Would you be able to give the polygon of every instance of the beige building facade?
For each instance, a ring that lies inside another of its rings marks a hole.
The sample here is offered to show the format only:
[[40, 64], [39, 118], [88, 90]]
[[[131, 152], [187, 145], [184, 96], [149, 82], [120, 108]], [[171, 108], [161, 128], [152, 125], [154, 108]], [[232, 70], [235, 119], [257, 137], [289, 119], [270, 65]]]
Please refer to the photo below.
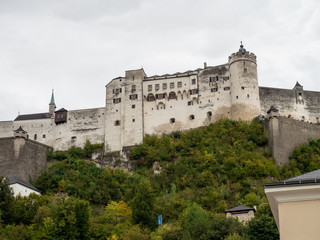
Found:
[[319, 226], [320, 218], [320, 170], [316, 170], [316, 171], [293, 178], [277, 183], [267, 184], [265, 187], [265, 192], [267, 197], [274, 217], [279, 231], [281, 240], [299, 240], [303, 239], [310, 240], [318, 240], [320, 235], [320, 230]]

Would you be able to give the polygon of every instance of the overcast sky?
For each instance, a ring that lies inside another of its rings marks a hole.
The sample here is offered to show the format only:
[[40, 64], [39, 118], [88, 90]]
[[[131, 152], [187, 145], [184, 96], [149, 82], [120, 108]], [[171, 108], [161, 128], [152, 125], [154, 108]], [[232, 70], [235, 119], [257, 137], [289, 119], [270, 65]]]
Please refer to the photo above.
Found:
[[105, 103], [105, 85], [115, 77], [124, 76], [126, 70], [137, 69], [143, 67], [148, 76], [179, 72], [202, 67], [204, 62], [211, 66], [227, 63], [229, 55], [238, 50], [241, 39], [246, 49], [257, 54], [259, 86], [263, 86], [292, 89], [297, 81], [307, 90], [320, 91], [320, 0], [273, 0], [267, 1], [259, 0], [156, 0], [58, 0], [54, 1], [36, 0], [0, 0], [0, 121], [13, 120], [19, 114], [47, 112], [52, 89], [54, 89], [57, 108], [65, 108], [69, 110], [99, 107], [103, 107]]

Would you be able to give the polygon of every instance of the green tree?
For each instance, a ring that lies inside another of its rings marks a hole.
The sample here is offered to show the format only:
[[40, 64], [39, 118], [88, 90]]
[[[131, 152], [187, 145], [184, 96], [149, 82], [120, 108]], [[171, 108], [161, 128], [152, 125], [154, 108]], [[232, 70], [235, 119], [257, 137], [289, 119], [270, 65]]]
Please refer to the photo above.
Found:
[[4, 224], [6, 224], [11, 223], [12, 219], [12, 207], [14, 199], [12, 190], [11, 189], [8, 185], [8, 182], [6, 178], [2, 177], [0, 177], [0, 206], [1, 218]]
[[154, 201], [155, 203], [154, 194], [151, 185], [149, 181], [145, 179], [142, 179], [139, 183], [137, 187], [137, 191], [134, 198], [130, 204], [132, 211], [133, 222], [136, 224], [141, 224], [142, 227], [147, 227], [154, 230], [157, 225], [157, 220], [156, 215], [154, 211]]

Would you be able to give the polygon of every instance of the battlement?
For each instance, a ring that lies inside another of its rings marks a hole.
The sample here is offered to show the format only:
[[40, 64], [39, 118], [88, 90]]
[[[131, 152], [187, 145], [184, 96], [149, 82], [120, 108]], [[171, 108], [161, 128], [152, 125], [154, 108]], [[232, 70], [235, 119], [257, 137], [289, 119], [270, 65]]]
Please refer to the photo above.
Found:
[[239, 52], [233, 53], [231, 54], [228, 59], [229, 61], [229, 65], [230, 65], [235, 62], [240, 61], [247, 60], [248, 62], [248, 60], [252, 62], [256, 63], [256, 55], [254, 53], [247, 51], [243, 51], [245, 52], [237, 51]]

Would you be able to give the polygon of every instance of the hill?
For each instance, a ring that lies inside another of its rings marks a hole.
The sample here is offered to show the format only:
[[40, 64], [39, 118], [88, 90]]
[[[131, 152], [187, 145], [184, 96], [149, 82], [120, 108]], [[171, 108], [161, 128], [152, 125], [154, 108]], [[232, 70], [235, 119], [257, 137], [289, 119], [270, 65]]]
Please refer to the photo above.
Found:
[[[320, 140], [311, 140], [309, 144], [296, 149], [290, 165], [280, 168], [274, 161], [267, 148], [267, 134], [259, 120], [248, 123], [221, 119], [218, 123], [184, 132], [175, 132], [161, 137], [146, 136], [143, 143], [132, 148], [130, 159], [136, 164], [136, 170], [131, 172], [98, 168], [94, 163], [80, 158], [91, 156], [94, 146], [87, 144], [85, 150], [73, 148], [66, 152], [49, 153], [54, 158], [46, 169], [38, 178], [34, 185], [44, 193], [41, 197], [34, 196], [13, 200], [8, 194], [4, 194], [0, 202], [7, 202], [10, 197], [12, 203], [4, 207], [0, 203], [0, 209], [3, 222], [0, 235], [4, 240], [18, 235], [24, 239], [125, 239], [245, 239], [280, 239], [263, 190], [264, 183], [281, 180], [319, 167], [320, 159]], [[241, 204], [257, 208], [256, 218], [246, 226], [241, 225], [237, 221], [225, 218], [224, 211]], [[157, 215], [163, 215], [163, 228], [157, 228]], [[157, 166], [159, 173], [154, 173], [153, 166]]]

